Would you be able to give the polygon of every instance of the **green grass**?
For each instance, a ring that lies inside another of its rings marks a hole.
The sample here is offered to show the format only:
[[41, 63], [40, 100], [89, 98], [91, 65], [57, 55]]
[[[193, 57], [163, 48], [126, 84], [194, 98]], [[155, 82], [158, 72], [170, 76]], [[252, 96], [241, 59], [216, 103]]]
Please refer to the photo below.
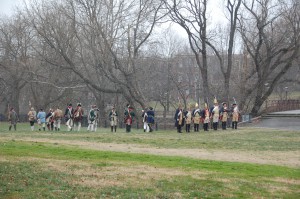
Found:
[[300, 150], [300, 140], [299, 131], [292, 131], [274, 130], [251, 128], [242, 128], [237, 131], [228, 130], [224, 132], [220, 130], [216, 132], [211, 131], [205, 134], [203, 130], [199, 133], [179, 134], [174, 131], [155, 131], [152, 133], [145, 133], [141, 130], [133, 129], [133, 132], [129, 134], [124, 132], [124, 129], [118, 129], [118, 133], [111, 133], [109, 129], [98, 129], [98, 133], [87, 133], [84, 127], [81, 132], [66, 132], [65, 130], [58, 132], [29, 132], [29, 125], [19, 125], [19, 129], [15, 134], [14, 131], [7, 131], [2, 123], [2, 129], [1, 136], [14, 139], [31, 138], [45, 138], [55, 140], [74, 140], [100, 143], [137, 144], [147, 147], [166, 148], [179, 148], [202, 149], [217, 149], [232, 150], [247, 151], [251, 150], [258, 151], [296, 151]]
[[234, 153], [240, 151], [252, 153], [252, 151], [268, 154], [268, 152], [295, 153], [300, 153], [300, 131], [279, 131], [261, 129], [243, 128], [237, 131], [223, 131], [204, 133], [179, 134], [174, 131], [159, 131], [151, 134], [136, 130], [129, 134], [120, 129], [118, 133], [110, 133], [108, 129], [99, 129], [98, 133], [78, 132], [69, 132], [63, 131], [58, 133], [44, 132], [30, 132], [27, 124], [21, 124], [16, 132], [7, 130], [7, 124], [2, 123], [0, 127], [0, 198], [300, 198], [300, 169], [296, 167], [281, 166], [268, 164], [258, 164], [242, 162], [229, 162], [190, 158], [182, 156], [141, 154], [112, 151], [102, 151], [98, 149], [86, 149], [79, 145], [70, 145], [62, 144], [58, 141], [80, 141], [93, 144], [110, 143], [131, 144], [146, 148], [190, 149], [213, 150], [228, 150]]
[[246, 163], [226, 162], [202, 160], [173, 156], [165, 156], [151, 155], [128, 153], [105, 151], [101, 151], [82, 149], [75, 147], [31, 142], [21, 142], [10, 141], [0, 143], [0, 155], [16, 157], [32, 157], [67, 160], [75, 160], [96, 161], [100, 159], [107, 161], [124, 162], [134, 164], [147, 164], [156, 167], [178, 168], [188, 170], [195, 170], [199, 169], [212, 172], [220, 171], [224, 174], [232, 175], [242, 177], [250, 176], [253, 177], [286, 177], [300, 179], [300, 170], [278, 166], [266, 165], [259, 165]]

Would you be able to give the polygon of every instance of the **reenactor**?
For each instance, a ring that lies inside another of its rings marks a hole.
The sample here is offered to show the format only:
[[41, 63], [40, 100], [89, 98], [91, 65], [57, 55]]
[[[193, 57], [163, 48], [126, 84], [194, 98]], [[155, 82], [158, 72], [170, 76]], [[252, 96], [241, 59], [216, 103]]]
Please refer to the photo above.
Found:
[[155, 122], [154, 118], [155, 114], [153, 108], [151, 107], [149, 107], [149, 109], [146, 114], [147, 114], [147, 118], [148, 130], [149, 128], [148, 132], [152, 132], [153, 130], [153, 126]]
[[201, 111], [199, 107], [198, 108], [198, 103], [195, 104], [195, 110], [194, 108], [192, 116], [193, 118], [194, 128], [194, 132], [199, 132], [199, 127], [201, 120]]
[[82, 107], [81, 103], [77, 103], [77, 106], [74, 111], [74, 129], [76, 130], [77, 127], [77, 131], [80, 131], [81, 127], [81, 125], [83, 117], [84, 111]]
[[127, 133], [131, 132], [131, 126], [133, 122], [133, 120], [135, 116], [135, 114], [133, 110], [134, 110], [133, 107], [132, 107], [128, 104], [127, 103], [127, 108], [125, 109], [124, 116], [124, 122], [126, 126], [126, 131]]
[[184, 126], [184, 115], [183, 111], [182, 106], [183, 105], [179, 104], [178, 108], [175, 113], [174, 120], [175, 118], [175, 126], [177, 127], [177, 131], [178, 133], [182, 133], [181, 128], [182, 130], [182, 126]]
[[202, 110], [203, 122], [203, 127], [204, 131], [209, 131], [208, 128], [208, 124], [210, 121], [210, 113], [207, 103], [205, 103], [204, 108], [203, 112]]
[[238, 107], [236, 103], [233, 103], [231, 113], [232, 111], [232, 129], [237, 129], [237, 125], [239, 120], [239, 115], [240, 113]]
[[61, 120], [63, 116], [63, 113], [61, 109], [58, 108], [60, 107], [57, 107], [53, 114], [54, 123], [54, 127], [55, 131], [59, 131], [60, 130]]
[[222, 107], [220, 111], [220, 120], [222, 123], [222, 129], [225, 130], [226, 130], [228, 118], [228, 112], [230, 111], [227, 106], [227, 104], [228, 103], [224, 102], [222, 103]]
[[118, 122], [118, 115], [115, 109], [115, 107], [113, 107], [109, 114], [109, 118], [111, 127], [111, 132], [113, 132], [113, 129], [115, 133], [117, 128]]
[[212, 116], [211, 114], [213, 125], [213, 129], [216, 130], [218, 129], [219, 115], [220, 111], [219, 113], [219, 106], [218, 102], [216, 98], [214, 98], [214, 106], [211, 112]]
[[185, 114], [186, 128], [186, 132], [189, 133], [190, 132], [190, 128], [192, 121], [192, 113], [190, 109], [190, 105], [188, 105], [188, 108], [186, 112], [185, 110]]

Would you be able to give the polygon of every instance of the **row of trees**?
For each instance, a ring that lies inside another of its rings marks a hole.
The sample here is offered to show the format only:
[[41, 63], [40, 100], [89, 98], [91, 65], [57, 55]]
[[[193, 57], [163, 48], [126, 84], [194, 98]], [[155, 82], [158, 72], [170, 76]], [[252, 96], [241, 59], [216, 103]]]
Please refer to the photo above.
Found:
[[[92, 95], [100, 108], [104, 108], [107, 102], [118, 105], [127, 102], [145, 107], [152, 101], [158, 101], [167, 110], [171, 104], [176, 104], [179, 97], [186, 101], [185, 95], [181, 89], [181, 81], [174, 63], [182, 56], [190, 57], [196, 68], [193, 72], [197, 79], [196, 83], [201, 101], [205, 101], [217, 95], [230, 102], [231, 96], [236, 96], [242, 108], [251, 101], [251, 112], [257, 116], [262, 105], [290, 69], [297, 66], [299, 56], [300, 36], [300, 6], [297, 0], [282, 1], [278, 0], [222, 0], [228, 23], [215, 26], [210, 24], [214, 16], [209, 17], [209, 0], [67, 0], [65, 1], [36, 1], [27, 5], [12, 16], [1, 20], [0, 29], [0, 71], [1, 101], [15, 106], [18, 112], [20, 104], [27, 104], [27, 100], [39, 107], [49, 107], [55, 104], [86, 100]], [[164, 31], [162, 27], [170, 22], [178, 24], [186, 33], [188, 40], [181, 39], [171, 30]], [[233, 67], [237, 61], [244, 67], [240, 83], [234, 81]], [[223, 87], [218, 94], [212, 93], [213, 87], [209, 81], [220, 81]], [[222, 74], [209, 76], [216, 70]], [[209, 61], [212, 56], [217, 62]]]

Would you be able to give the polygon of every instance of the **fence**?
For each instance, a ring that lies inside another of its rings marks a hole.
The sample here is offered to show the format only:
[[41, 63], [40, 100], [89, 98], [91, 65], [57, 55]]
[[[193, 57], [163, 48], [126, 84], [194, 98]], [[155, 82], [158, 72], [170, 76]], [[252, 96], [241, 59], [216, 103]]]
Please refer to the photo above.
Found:
[[288, 99], [290, 100], [268, 100], [266, 101], [265, 112], [268, 113], [273, 112], [286, 111], [291, 110], [300, 109], [300, 100]]

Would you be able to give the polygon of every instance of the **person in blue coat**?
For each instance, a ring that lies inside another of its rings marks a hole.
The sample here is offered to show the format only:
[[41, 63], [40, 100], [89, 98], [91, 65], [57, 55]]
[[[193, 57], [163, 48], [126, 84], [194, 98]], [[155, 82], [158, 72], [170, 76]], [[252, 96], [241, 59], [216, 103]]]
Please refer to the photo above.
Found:
[[37, 115], [37, 119], [39, 126], [39, 131], [41, 131], [41, 126], [45, 132], [46, 115], [45, 111], [41, 108]]
[[153, 130], [153, 126], [155, 122], [154, 118], [155, 114], [153, 108], [151, 107], [149, 107], [149, 110], [147, 112], [147, 122], [149, 127], [149, 131], [152, 132]]

